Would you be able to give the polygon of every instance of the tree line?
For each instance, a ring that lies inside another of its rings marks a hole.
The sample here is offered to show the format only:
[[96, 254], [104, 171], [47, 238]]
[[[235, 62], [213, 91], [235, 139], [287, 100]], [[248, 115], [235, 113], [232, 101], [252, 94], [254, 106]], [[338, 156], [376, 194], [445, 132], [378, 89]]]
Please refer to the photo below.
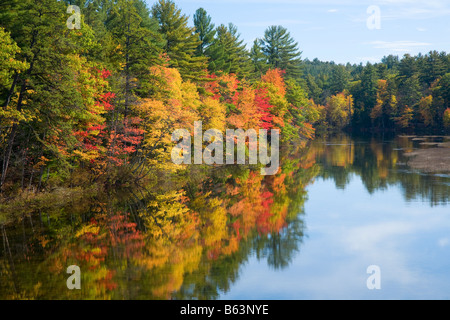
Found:
[[427, 54], [414, 56], [407, 54], [401, 58], [392, 55], [384, 57], [379, 63], [371, 64], [337, 64], [333, 62], [322, 62], [317, 59], [303, 61], [304, 76], [309, 96], [318, 104], [324, 105], [326, 110], [320, 120], [322, 126], [334, 128], [341, 128], [346, 127], [356, 131], [424, 132], [425, 133], [448, 134], [450, 129], [450, 55], [443, 52], [432, 51]]
[[[0, 53], [2, 60], [0, 71], [0, 159], [1, 167], [0, 190], [11, 192], [27, 188], [41, 189], [52, 186], [82, 185], [105, 181], [116, 183], [132, 175], [149, 176], [157, 170], [174, 171], [180, 169], [170, 163], [171, 134], [176, 128], [190, 129], [195, 121], [202, 120], [204, 129], [250, 128], [281, 129], [284, 141], [300, 137], [310, 138], [315, 133], [311, 123], [317, 120], [318, 112], [300, 84], [301, 64], [299, 47], [284, 27], [269, 27], [264, 35], [248, 52], [235, 24], [215, 26], [205, 10], [200, 8], [193, 17], [194, 27], [173, 1], [159, 0], [149, 8], [144, 0], [80, 0], [66, 1], [48, 0], [36, 1], [1, 0], [0, 5]], [[80, 7], [79, 28], [73, 26], [73, 15], [68, 5]]]
[[[171, 133], [178, 128], [189, 129], [197, 119], [204, 122], [203, 128], [280, 129], [283, 141], [299, 138], [313, 138], [316, 128], [331, 129], [351, 128], [355, 130], [370, 128], [385, 130], [427, 129], [438, 132], [448, 130], [450, 123], [449, 99], [450, 59], [445, 53], [432, 52], [424, 56], [387, 57], [375, 65], [338, 65], [326, 62], [302, 60], [299, 45], [283, 26], [270, 26], [248, 50], [235, 24], [216, 26], [208, 13], [200, 7], [191, 19], [171, 0], [158, 0], [149, 8], [144, 0], [0, 0], [0, 7], [0, 158], [1, 169], [0, 190], [14, 191], [30, 187], [40, 190], [49, 186], [90, 184], [107, 180], [114, 183], [125, 180], [131, 175], [149, 176], [156, 170], [175, 171], [179, 168], [170, 164]], [[74, 13], [66, 10], [70, 4], [81, 8], [79, 28], [69, 28], [67, 19]]]

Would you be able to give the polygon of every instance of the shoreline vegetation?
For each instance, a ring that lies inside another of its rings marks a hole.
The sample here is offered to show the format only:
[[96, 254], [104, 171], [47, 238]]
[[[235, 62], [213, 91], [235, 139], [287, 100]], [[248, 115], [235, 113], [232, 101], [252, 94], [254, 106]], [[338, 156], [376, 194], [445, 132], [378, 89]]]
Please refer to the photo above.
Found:
[[[168, 190], [179, 192], [192, 169], [170, 162], [170, 151], [175, 144], [170, 138], [174, 130], [187, 128], [190, 133], [195, 121], [203, 121], [203, 130], [216, 129], [222, 132], [226, 129], [278, 129], [281, 133], [281, 142], [295, 148], [302, 148], [320, 132], [386, 132], [398, 134], [423, 133], [448, 135], [450, 128], [450, 53], [432, 51], [424, 55], [387, 56], [375, 64], [339, 64], [301, 58], [301, 47], [284, 26], [270, 26], [248, 49], [234, 24], [216, 26], [212, 17], [201, 7], [192, 15], [194, 26], [190, 27], [189, 18], [172, 0], [157, 0], [149, 7], [144, 0], [91, 1], [86, 5], [82, 1], [32, 0], [13, 0], [5, 3], [0, 14], [0, 167], [0, 224], [10, 220], [7, 216], [58, 210], [67, 201], [77, 202], [140, 184], [157, 189], [163, 180], [175, 181]], [[440, 145], [424, 139], [421, 146], [429, 148], [411, 153], [410, 165], [425, 170], [448, 170], [447, 141]], [[80, 5], [81, 9], [79, 28], [67, 28], [68, 5]]]

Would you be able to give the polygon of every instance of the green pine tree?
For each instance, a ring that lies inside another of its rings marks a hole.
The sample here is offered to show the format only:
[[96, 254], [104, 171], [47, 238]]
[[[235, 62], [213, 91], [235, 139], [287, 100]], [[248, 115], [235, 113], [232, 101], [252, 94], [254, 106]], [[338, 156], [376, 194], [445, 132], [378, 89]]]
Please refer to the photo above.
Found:
[[354, 98], [355, 106], [354, 115], [352, 120], [355, 127], [360, 128], [370, 128], [371, 124], [371, 120], [370, 115], [377, 102], [377, 83], [376, 72], [375, 68], [372, 64], [368, 63], [366, 67], [364, 67], [360, 77], [360, 81], [353, 86], [351, 92]]
[[308, 89], [309, 95], [309, 97], [313, 99], [315, 103], [321, 103], [321, 100], [322, 90], [318, 85], [316, 82], [315, 78], [310, 74], [308, 72], [306, 79], [306, 84]]
[[268, 69], [267, 58], [262, 51], [261, 45], [260, 44], [261, 40], [257, 38], [254, 42], [252, 47], [250, 51], [250, 58], [252, 66], [252, 70], [251, 71], [254, 78], [259, 79], [262, 75], [266, 73]]
[[244, 78], [248, 76], [251, 68], [249, 57], [244, 40], [241, 40], [236, 26], [230, 23], [228, 27], [223, 24], [216, 28], [217, 33], [212, 45], [211, 44], [209, 70], [212, 72], [217, 72], [221, 71], [227, 73], [234, 73], [240, 78]]
[[150, 90], [148, 76], [148, 68], [160, 62], [160, 56], [164, 42], [161, 35], [158, 32], [158, 25], [156, 20], [152, 19], [148, 8], [142, 0], [118, 0], [110, 11], [106, 23], [107, 28], [111, 33], [116, 47], [115, 52], [115, 56], [121, 77], [118, 93], [122, 93], [118, 98], [118, 104], [122, 105], [125, 117], [128, 115], [130, 106], [135, 99], [135, 95], [140, 96], [146, 96]]
[[278, 68], [286, 71], [286, 77], [297, 79], [302, 76], [301, 61], [301, 53], [298, 48], [298, 44], [291, 36], [287, 29], [281, 26], [271, 26], [265, 31], [265, 35], [261, 42], [262, 50], [267, 57], [268, 63], [271, 68]]
[[446, 53], [440, 53], [436, 51], [432, 51], [424, 57], [422, 65], [420, 78], [424, 82], [429, 86], [437, 79], [443, 76], [447, 71], [447, 67], [446, 69], [445, 63]]
[[180, 9], [171, 0], [159, 0], [152, 8], [152, 14], [159, 24], [159, 32], [165, 37], [166, 43], [163, 50], [168, 54], [170, 61], [170, 66], [177, 68], [184, 79], [195, 80], [203, 80], [205, 75], [206, 63], [206, 57], [195, 56], [195, 52], [201, 43], [198, 33], [195, 33], [195, 27], [188, 27], [188, 17], [182, 14]]
[[196, 12], [194, 16], [194, 24], [201, 43], [197, 48], [196, 52], [196, 56], [203, 56], [208, 55], [208, 50], [213, 42], [216, 33], [215, 26], [211, 21], [213, 20], [211, 18], [203, 8], [199, 8]]
[[334, 65], [331, 73], [330, 82], [330, 91], [331, 95], [335, 95], [342, 92], [346, 89], [347, 89], [348, 84], [350, 75], [348, 73], [344, 65]]

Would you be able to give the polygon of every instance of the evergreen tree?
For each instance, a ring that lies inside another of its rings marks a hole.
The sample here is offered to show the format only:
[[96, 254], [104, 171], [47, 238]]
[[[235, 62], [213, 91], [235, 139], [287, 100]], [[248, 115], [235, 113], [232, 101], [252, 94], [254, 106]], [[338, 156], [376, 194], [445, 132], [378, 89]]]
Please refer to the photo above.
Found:
[[420, 100], [421, 96], [420, 84], [418, 75], [414, 73], [414, 75], [404, 80], [399, 86], [398, 90], [398, 94], [399, 102], [401, 106], [407, 106], [411, 108], [415, 108], [418, 104]]
[[201, 43], [197, 48], [196, 52], [196, 56], [203, 56], [208, 55], [208, 49], [213, 42], [216, 32], [214, 24], [211, 22], [211, 18], [203, 8], [199, 8], [196, 12], [194, 16], [194, 24]]
[[208, 49], [208, 70], [213, 73], [224, 72], [228, 73], [231, 67], [228, 63], [226, 66], [226, 47], [221, 44], [220, 42], [215, 39], [212, 44]]
[[[95, 89], [88, 87], [81, 88], [77, 85], [92, 77], [88, 73], [94, 70], [94, 65], [87, 62], [81, 55], [85, 49], [80, 45], [91, 41], [92, 30], [82, 22], [80, 30], [69, 30], [66, 25], [67, 17], [65, 3], [55, 0], [43, 0], [38, 3], [32, 0], [9, 1], [0, 13], [0, 20], [5, 29], [11, 31], [11, 37], [20, 48], [20, 54], [15, 55], [18, 60], [27, 62], [27, 69], [23, 72], [14, 71], [7, 93], [2, 102], [2, 108], [10, 113], [3, 118], [2, 131], [1, 155], [2, 173], [0, 183], [0, 188], [4, 186], [10, 164], [24, 163], [26, 158], [37, 159], [45, 155], [54, 159], [54, 165], [62, 172], [70, 167], [64, 148], [74, 143], [73, 132], [74, 125], [79, 121], [86, 121], [90, 118], [87, 108], [93, 104], [92, 100], [86, 101]], [[35, 168], [31, 168], [30, 176], [32, 181]]]
[[216, 72], [221, 71], [227, 73], [235, 73], [240, 79], [248, 76], [250, 69], [250, 64], [249, 55], [243, 40], [240, 39], [240, 35], [237, 30], [237, 27], [230, 23], [228, 27], [222, 24], [216, 30], [216, 37], [211, 46], [209, 70], [212, 72]]
[[286, 78], [298, 78], [302, 75], [301, 64], [301, 53], [298, 48], [298, 44], [291, 36], [287, 29], [281, 26], [270, 26], [265, 32], [264, 38], [261, 41], [262, 52], [266, 55], [268, 63], [271, 68], [278, 68], [286, 71]]
[[307, 86], [309, 94], [309, 97], [313, 99], [315, 103], [321, 103], [321, 100], [322, 90], [317, 84], [314, 77], [310, 74], [307, 74], [306, 81]]
[[403, 83], [402, 82], [416, 74], [417, 74], [418, 70], [417, 71], [418, 67], [416, 58], [408, 54], [406, 54], [400, 62], [399, 65], [399, 70], [398, 77], [399, 83]]
[[431, 51], [430, 53], [422, 58], [422, 61], [420, 80], [424, 82], [429, 86], [437, 79], [443, 76], [447, 71], [445, 64], [445, 57], [446, 57], [445, 53], [440, 54], [436, 51]]
[[397, 56], [390, 55], [382, 58], [382, 61], [381, 59], [382, 64], [386, 65], [387, 69], [396, 71], [398, 67], [399, 63], [399, 57]]
[[150, 13], [143, 0], [119, 0], [112, 8], [106, 21], [106, 26], [113, 36], [113, 40], [119, 49], [116, 52], [116, 58], [119, 63], [119, 70], [116, 70], [121, 73], [124, 84], [119, 86], [123, 95], [117, 99], [123, 104], [125, 118], [128, 114], [130, 105], [133, 103], [135, 94], [145, 96], [148, 92], [150, 88], [148, 84], [148, 68], [153, 65], [159, 62], [159, 57], [164, 43], [162, 38], [157, 31], [158, 27], [157, 22], [150, 17]]
[[115, 59], [114, 50], [116, 45], [112, 39], [112, 35], [106, 26], [106, 21], [113, 4], [113, 0], [92, 0], [88, 1], [84, 0], [65, 0], [67, 6], [71, 4], [79, 6], [81, 8], [81, 13], [83, 17], [83, 23], [87, 25], [92, 29], [95, 40], [87, 44], [88, 43], [83, 44], [85, 51], [82, 55], [89, 57], [90, 60], [100, 62], [106, 66], [110, 70], [116, 69], [115, 64], [117, 64], [117, 60]]
[[379, 63], [375, 65], [377, 76], [378, 79], [387, 79], [389, 75], [388, 69], [386, 65], [382, 63]]
[[195, 56], [195, 52], [201, 43], [198, 33], [195, 33], [195, 27], [188, 27], [188, 17], [182, 14], [180, 9], [171, 0], [159, 0], [152, 8], [152, 14], [159, 24], [159, 32], [165, 37], [166, 43], [163, 50], [168, 54], [170, 59], [169, 63], [171, 67], [177, 68], [184, 79], [197, 80], [202, 80], [205, 75], [204, 71], [206, 67], [206, 58]]
[[302, 126], [305, 122], [312, 124], [316, 123], [320, 116], [320, 111], [309, 99], [308, 101], [307, 95], [300, 84], [294, 80], [288, 79], [286, 82], [287, 87], [286, 94], [286, 98], [291, 105], [289, 111], [293, 117], [294, 121], [297, 125]]
[[264, 74], [267, 72], [268, 68], [267, 59], [263, 52], [260, 44], [261, 40], [260, 39], [256, 39], [250, 51], [250, 58], [252, 66], [252, 70], [251, 71], [255, 78], [258, 79]]
[[329, 88], [332, 95], [343, 92], [347, 88], [349, 80], [349, 75], [344, 65], [335, 65], [332, 70], [330, 80], [330, 88]]
[[368, 63], [366, 67], [364, 68], [362, 73], [360, 82], [355, 85], [352, 89], [351, 92], [355, 102], [354, 107], [353, 126], [360, 128], [370, 128], [371, 124], [371, 120], [370, 115], [377, 102], [377, 83], [376, 72], [375, 68], [372, 64]]

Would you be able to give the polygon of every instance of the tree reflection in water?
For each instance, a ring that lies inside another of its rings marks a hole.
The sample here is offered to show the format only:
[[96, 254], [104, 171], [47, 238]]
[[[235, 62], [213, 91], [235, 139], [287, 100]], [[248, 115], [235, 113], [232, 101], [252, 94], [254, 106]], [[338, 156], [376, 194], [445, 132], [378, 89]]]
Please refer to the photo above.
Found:
[[[61, 191], [22, 203], [20, 207], [13, 203], [2, 209], [11, 211], [14, 223], [2, 224], [0, 254], [0, 298], [5, 299], [217, 299], [238, 280], [241, 268], [252, 256], [265, 262], [273, 269], [282, 272], [299, 253], [305, 230], [303, 206], [307, 198], [306, 187], [316, 178], [333, 179], [338, 188], [345, 188], [354, 174], [360, 176], [369, 193], [395, 185], [401, 186], [406, 202], [419, 198], [435, 205], [448, 203], [450, 183], [448, 175], [421, 174], [408, 169], [404, 152], [419, 147], [410, 139], [398, 138], [382, 141], [375, 139], [353, 139], [344, 134], [317, 140], [307, 146], [300, 144], [284, 152], [281, 161], [281, 170], [276, 176], [259, 176], [259, 170], [239, 166], [211, 167], [193, 166], [181, 177], [162, 176], [148, 185], [108, 194], [79, 190], [69, 195]], [[66, 288], [67, 267], [71, 265], [80, 265], [82, 289], [73, 291]]]
[[[214, 168], [191, 166], [185, 176], [168, 179], [164, 177], [144, 187], [140, 186], [121, 194], [98, 194], [78, 196], [74, 201], [58, 201], [52, 205], [24, 210], [23, 216], [15, 215], [17, 221], [5, 227], [1, 264], [1, 297], [5, 299], [35, 298], [40, 299], [214, 299], [219, 297], [221, 291], [227, 291], [238, 278], [240, 267], [254, 252], [275, 268], [286, 267], [299, 247], [303, 233], [301, 214], [306, 195], [304, 189], [318, 172], [303, 143], [287, 151], [282, 159], [283, 165], [278, 175], [271, 177], [260, 176], [259, 170], [237, 166]], [[66, 288], [66, 267], [77, 264], [81, 269], [82, 289], [71, 291]], [[12, 251], [11, 257], [5, 253]]]

